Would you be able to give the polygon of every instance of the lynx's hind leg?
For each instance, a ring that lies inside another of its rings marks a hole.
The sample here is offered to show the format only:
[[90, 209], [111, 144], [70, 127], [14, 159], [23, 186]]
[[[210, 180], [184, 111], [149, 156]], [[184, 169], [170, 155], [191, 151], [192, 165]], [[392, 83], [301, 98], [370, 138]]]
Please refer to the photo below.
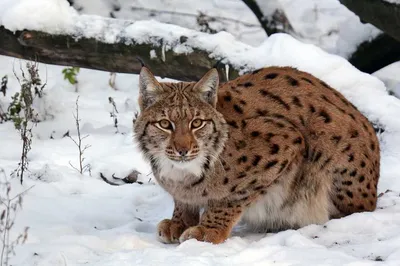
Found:
[[[263, 116], [245, 120], [242, 136], [233, 136], [237, 143], [242, 143], [240, 138], [250, 137], [253, 141], [247, 145], [247, 153], [241, 156], [257, 159], [253, 161], [239, 160], [243, 167], [250, 183], [256, 182], [254, 187], [248, 187], [248, 190], [258, 189], [262, 194], [244, 211], [243, 220], [253, 228], [261, 230], [273, 231], [290, 228], [296, 228], [313, 223], [323, 223], [329, 219], [328, 180], [317, 173], [310, 172], [312, 163], [307, 161], [307, 144], [300, 130], [286, 118], [281, 116]], [[241, 158], [239, 153], [233, 155]]]

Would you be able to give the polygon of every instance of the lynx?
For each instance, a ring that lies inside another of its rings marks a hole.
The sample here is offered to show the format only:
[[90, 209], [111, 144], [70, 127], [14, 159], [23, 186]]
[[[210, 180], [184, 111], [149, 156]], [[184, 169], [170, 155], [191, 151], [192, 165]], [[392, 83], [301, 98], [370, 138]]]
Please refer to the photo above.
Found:
[[246, 74], [234, 80], [219, 85], [219, 77], [216, 69], [211, 69], [199, 82], [160, 83], [147, 68], [143, 67], [140, 74], [139, 95], [140, 114], [134, 126], [135, 137], [141, 150], [150, 163], [157, 183], [173, 196], [175, 206], [172, 218], [161, 221], [158, 226], [158, 238], [165, 243], [175, 243], [193, 239], [219, 244], [228, 238], [233, 227], [241, 220], [253, 230], [272, 232], [288, 229], [295, 229], [311, 224], [322, 224], [333, 218], [338, 218], [357, 212], [372, 211], [376, 208], [380, 161], [379, 145], [374, 129], [370, 123], [344, 96], [324, 82], [308, 73], [289, 67], [269, 67]]

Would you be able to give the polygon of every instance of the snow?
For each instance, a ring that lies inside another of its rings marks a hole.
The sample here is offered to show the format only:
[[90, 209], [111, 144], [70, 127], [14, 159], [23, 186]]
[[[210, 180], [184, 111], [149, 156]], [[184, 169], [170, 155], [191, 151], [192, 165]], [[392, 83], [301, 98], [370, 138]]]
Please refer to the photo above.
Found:
[[[29, 0], [2, 0], [0, 4], [0, 24], [13, 31], [26, 29], [39, 30], [49, 30], [50, 33], [60, 33], [65, 29], [72, 26], [74, 22], [74, 17], [76, 17], [77, 13], [73, 8], [69, 6], [68, 2], [63, 0], [37, 0], [33, 1]], [[24, 18], [22, 19], [15, 19], [17, 18]]]
[[400, 71], [400, 62], [395, 62], [379, 70], [372, 74], [384, 82], [389, 92], [393, 93], [397, 98], [400, 98], [400, 78], [398, 74]]
[[[24, 199], [23, 209], [19, 212], [12, 236], [22, 231], [25, 226], [30, 226], [27, 244], [18, 247], [11, 264], [24, 266], [91, 265], [101, 266], [128, 265], [380, 265], [400, 265], [400, 182], [398, 175], [400, 168], [400, 101], [388, 94], [384, 83], [375, 77], [358, 71], [341, 57], [329, 54], [314, 45], [302, 43], [285, 34], [275, 34], [257, 46], [242, 43], [226, 32], [210, 35], [177, 26], [151, 21], [114, 21], [87, 15], [79, 15], [61, 0], [39, 0], [48, 9], [35, 9], [36, 14], [26, 9], [34, 7], [29, 0], [3, 0], [0, 4], [0, 23], [12, 31], [27, 28], [59, 33], [74, 33], [77, 37], [88, 36], [111, 42], [123, 37], [132, 38], [139, 42], [163, 43], [164, 48], [184, 53], [198, 47], [208, 51], [216, 58], [224, 58], [234, 65], [245, 66], [244, 71], [272, 65], [293, 66], [313, 74], [339, 90], [373, 122], [384, 127], [385, 131], [379, 135], [382, 150], [378, 208], [373, 213], [361, 213], [330, 221], [324, 225], [312, 225], [296, 230], [289, 230], [277, 233], [259, 234], [243, 231], [241, 225], [236, 227], [231, 237], [224, 243], [217, 246], [192, 240], [179, 245], [166, 245], [158, 242], [155, 234], [157, 222], [171, 215], [173, 207], [172, 198], [155, 183], [149, 166], [143, 159], [132, 136], [132, 118], [137, 109], [138, 75], [116, 74], [116, 90], [109, 87], [109, 73], [82, 69], [78, 75], [78, 91], [63, 79], [61, 66], [40, 65], [40, 76], [47, 81], [44, 98], [35, 100], [35, 107], [43, 121], [33, 128], [34, 137], [30, 154], [30, 172], [23, 185], [13, 180], [13, 191], [20, 191], [33, 186]], [[0, 166], [9, 174], [17, 166], [20, 154], [20, 138], [12, 123], [0, 124]], [[74, 120], [75, 100], [79, 96], [82, 135], [90, 134], [83, 142], [92, 146], [85, 153], [85, 162], [91, 165], [91, 176], [87, 173], [80, 175], [69, 164], [77, 165], [78, 159], [77, 149], [69, 138], [63, 136], [68, 130], [73, 138], [77, 134]], [[7, 97], [0, 96], [0, 104], [5, 110], [19, 86], [13, 72], [19, 73], [19, 60], [0, 56], [0, 76], [9, 75]], [[100, 179], [99, 175], [123, 177], [135, 169], [140, 172], [139, 180], [144, 183], [119, 186], [110, 186]], [[120, 133], [116, 133], [109, 112], [113, 109], [107, 100], [113, 97], [117, 108]], [[187, 42], [182, 44], [179, 40], [182, 35], [189, 37]], [[155, 49], [151, 56], [160, 56], [160, 49]], [[23, 20], [11, 20], [16, 15], [23, 16]], [[71, 26], [70, 19], [77, 25]]]
[[358, 46], [362, 43], [366, 41], [371, 41], [380, 34], [383, 33], [374, 26], [370, 24], [366, 24], [362, 26], [362, 24], [359, 17], [350, 17], [340, 24], [340, 28], [338, 40], [336, 44], [336, 49], [335, 53], [340, 55], [346, 58], [350, 58], [352, 54], [356, 51]]
[[294, 28], [300, 33], [300, 39], [304, 42], [311, 43], [316, 45], [331, 53], [337, 54], [346, 58], [350, 56], [362, 42], [370, 40], [377, 36], [380, 32], [377, 28], [370, 24], [362, 24], [359, 17], [345, 7], [337, 0], [326, 0], [322, 1], [318, 0], [280, 0], [285, 11]]
[[395, 4], [400, 4], [400, 0], [385, 0], [383, 1]]
[[259, 24], [257, 19], [242, 1], [238, 0], [217, 0], [219, 1], [209, 0], [195, 1], [189, 2], [186, 0], [149, 0], [145, 1], [139, 0], [105, 0], [101, 1], [95, 0], [74, 0], [74, 7], [79, 10], [83, 14], [99, 15], [105, 17], [114, 17], [134, 21], [153, 19], [162, 22], [177, 25], [196, 30], [200, 30], [200, 26], [196, 23], [196, 18], [200, 12], [217, 19], [210, 22], [210, 27], [218, 31], [224, 30], [232, 34], [241, 41], [250, 44], [256, 45], [262, 42], [265, 38], [266, 34]]

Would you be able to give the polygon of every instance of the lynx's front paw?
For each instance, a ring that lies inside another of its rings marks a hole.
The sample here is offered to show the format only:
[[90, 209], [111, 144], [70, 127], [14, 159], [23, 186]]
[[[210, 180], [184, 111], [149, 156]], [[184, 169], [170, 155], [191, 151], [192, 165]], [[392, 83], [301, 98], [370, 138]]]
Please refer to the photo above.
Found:
[[214, 244], [218, 244], [223, 242], [227, 239], [229, 235], [229, 231], [225, 228], [208, 228], [204, 226], [200, 225], [198, 226], [191, 227], [184, 231], [179, 240], [181, 243], [187, 240], [192, 239], [196, 239], [200, 241], [210, 242]]
[[160, 222], [157, 227], [159, 240], [162, 242], [167, 244], [172, 243], [179, 243], [179, 239], [181, 235], [185, 228], [183, 224], [183, 223], [176, 221], [168, 219], [165, 219]]

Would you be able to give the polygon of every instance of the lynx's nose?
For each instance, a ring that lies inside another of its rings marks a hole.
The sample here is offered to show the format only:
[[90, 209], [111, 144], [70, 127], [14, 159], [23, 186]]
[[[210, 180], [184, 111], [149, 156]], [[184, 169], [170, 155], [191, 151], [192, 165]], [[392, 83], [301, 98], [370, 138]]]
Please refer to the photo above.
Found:
[[179, 155], [183, 157], [187, 155], [189, 151], [189, 149], [183, 148], [179, 150], [177, 150], [179, 154]]
[[176, 152], [182, 157], [184, 157], [188, 155], [191, 149], [192, 144], [191, 141], [184, 141], [180, 140], [182, 141], [176, 141], [174, 144]]
[[184, 157], [186, 157], [191, 155], [192, 147], [194, 143], [194, 137], [187, 127], [184, 126], [189, 123], [184, 121], [182, 122], [181, 120], [181, 124], [177, 123], [176, 124], [176, 129], [172, 137], [172, 143], [175, 151], [175, 155], [180, 157], [180, 159], [188, 159]]

